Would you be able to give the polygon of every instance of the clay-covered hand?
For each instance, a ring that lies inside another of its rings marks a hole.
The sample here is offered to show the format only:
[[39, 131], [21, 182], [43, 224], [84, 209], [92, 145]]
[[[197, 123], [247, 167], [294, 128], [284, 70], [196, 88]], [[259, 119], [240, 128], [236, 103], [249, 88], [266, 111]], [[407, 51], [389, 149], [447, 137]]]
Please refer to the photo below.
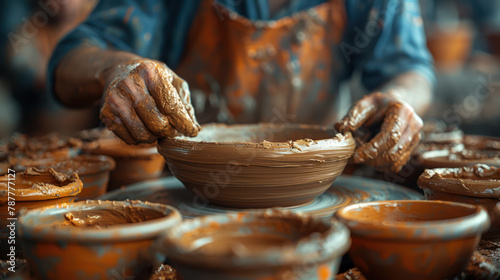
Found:
[[171, 137], [179, 133], [189, 136], [196, 136], [201, 129], [194, 115], [194, 109], [191, 104], [189, 91], [187, 83], [179, 77], [163, 63], [153, 60], [141, 59], [118, 64], [114, 67], [109, 77], [103, 99], [100, 116], [104, 124], [118, 136], [128, 144], [151, 143], [161, 137]]
[[421, 137], [420, 133], [423, 123], [421, 119], [409, 104], [391, 95], [377, 92], [366, 96], [355, 104], [344, 118], [340, 122], [336, 124], [336, 129], [343, 133], [348, 132], [354, 132], [363, 126], [369, 126], [375, 123], [382, 122], [379, 133], [372, 138], [369, 142], [363, 144], [356, 149], [353, 159], [355, 163], [365, 163], [383, 171], [399, 172], [409, 159], [413, 151], [418, 144]]

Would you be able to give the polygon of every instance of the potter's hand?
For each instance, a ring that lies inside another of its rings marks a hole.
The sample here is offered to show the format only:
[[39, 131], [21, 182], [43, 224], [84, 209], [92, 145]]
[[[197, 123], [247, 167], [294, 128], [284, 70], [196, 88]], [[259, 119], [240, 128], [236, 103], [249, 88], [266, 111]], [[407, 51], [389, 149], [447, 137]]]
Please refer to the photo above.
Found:
[[353, 157], [355, 163], [365, 163], [383, 171], [399, 172], [404, 164], [409, 160], [412, 152], [420, 140], [420, 131], [423, 125], [421, 118], [416, 114], [411, 106], [395, 97], [388, 94], [378, 93], [372, 93], [359, 101], [354, 105], [348, 113], [336, 126], [337, 130], [341, 132], [353, 132], [357, 130], [362, 126], [369, 126], [378, 122], [382, 122], [380, 132], [368, 142], [357, 148]]
[[143, 59], [118, 64], [113, 69], [106, 87], [100, 117], [105, 125], [128, 144], [147, 143], [152, 143], [160, 137], [171, 137], [179, 132], [188, 136], [196, 136], [200, 128], [194, 115], [194, 110], [190, 101], [190, 94], [187, 83], [161, 62]]

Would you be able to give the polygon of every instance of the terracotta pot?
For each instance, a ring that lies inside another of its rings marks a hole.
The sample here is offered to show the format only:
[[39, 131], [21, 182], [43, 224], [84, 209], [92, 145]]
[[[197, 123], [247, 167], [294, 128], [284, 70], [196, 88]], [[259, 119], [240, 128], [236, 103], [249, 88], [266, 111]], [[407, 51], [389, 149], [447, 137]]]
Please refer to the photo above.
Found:
[[83, 190], [78, 196], [76, 200], [94, 199], [104, 194], [107, 190], [110, 173], [115, 167], [115, 162], [111, 157], [100, 155], [80, 155], [57, 164], [55, 167], [57, 171], [68, 174], [73, 172], [78, 174], [83, 183]]
[[152, 144], [128, 145], [122, 141], [116, 138], [105, 138], [97, 141], [96, 147], [90, 151], [91, 154], [100, 155], [104, 155], [112, 157], [116, 163], [115, 171], [111, 171], [108, 190], [113, 190], [123, 186], [129, 185], [138, 182], [155, 179], [160, 177], [163, 171], [165, 164], [163, 157], [158, 152], [156, 146]]
[[[30, 168], [24, 172], [10, 173], [16, 176], [8, 175], [0, 176], [0, 252], [3, 257], [8, 253], [12, 253], [11, 245], [15, 245], [15, 252], [17, 258], [22, 257], [21, 246], [18, 241], [16, 244], [8, 243], [8, 239], [12, 234], [16, 228], [6, 227], [12, 223], [17, 227], [17, 221], [11, 218], [15, 218], [21, 209], [33, 209], [59, 203], [66, 203], [74, 201], [75, 197], [81, 192], [83, 184], [76, 174], [69, 176], [56, 172], [52, 169], [44, 170], [34, 170]], [[10, 181], [11, 189], [8, 189]], [[15, 200], [15, 204], [11, 203]]]
[[[82, 182], [76, 174], [69, 176], [56, 172], [52, 169], [40, 170], [30, 168], [25, 172], [17, 172], [14, 177], [8, 174], [0, 177], [0, 209], [1, 227], [0, 236], [4, 237], [8, 235], [6, 226], [8, 223], [7, 218], [15, 217], [21, 208], [31, 209], [61, 203], [72, 202], [82, 189]], [[14, 211], [15, 215], [9, 215], [9, 206], [8, 204], [9, 196], [15, 199]], [[9, 181], [15, 183], [10, 185], [16, 190], [10, 189], [10, 195], [8, 187]]]
[[433, 200], [440, 200], [453, 201], [485, 206], [493, 221], [495, 217], [494, 213], [496, 206], [500, 199], [500, 168], [479, 164], [469, 167], [428, 169], [418, 178], [418, 185], [424, 192], [426, 199]]
[[408, 280], [417, 279], [450, 279], [464, 269], [478, 244], [481, 236], [489, 227], [490, 223], [488, 215], [483, 207], [453, 202], [437, 201], [401, 201], [386, 201], [362, 203], [348, 206], [338, 211], [335, 216], [351, 230], [352, 245], [349, 253], [354, 263], [368, 279], [404, 279]]
[[462, 23], [456, 28], [452, 30], [442, 29], [438, 26], [428, 28], [433, 31], [427, 32], [427, 45], [429, 50], [434, 58], [437, 67], [443, 69], [455, 69], [462, 66], [468, 58], [472, 44], [473, 34], [470, 25], [466, 23]]
[[253, 211], [211, 216], [189, 220], [166, 231], [165, 246], [165, 252], [173, 266], [184, 280], [198, 279], [211, 280], [227, 280], [288, 279], [330, 279], [337, 274], [342, 255], [348, 250], [350, 243], [348, 230], [339, 222], [328, 222], [307, 216], [286, 211], [267, 210], [265, 211]]
[[19, 224], [19, 235], [24, 245], [24, 249], [32, 275], [37, 279], [133, 279], [145, 271], [148, 261], [155, 261], [157, 248], [151, 245], [165, 230], [181, 221], [181, 217], [178, 211], [170, 206], [137, 201], [89, 201], [61, 204], [32, 211], [21, 214], [18, 220]]
[[458, 167], [471, 166], [477, 164], [485, 164], [492, 165], [500, 167], [500, 152], [495, 151], [479, 150], [475, 150], [465, 149], [458, 152], [454, 152], [449, 150], [439, 150], [424, 152], [418, 157], [418, 161], [421, 162], [422, 166], [427, 169], [434, 168], [451, 168]]
[[201, 199], [219, 205], [238, 208], [262, 208], [278, 206], [293, 206], [308, 203], [326, 191], [342, 172], [355, 147], [354, 139], [350, 133], [343, 135], [319, 126], [305, 125], [254, 124], [246, 125], [234, 125], [210, 124], [204, 126], [196, 138], [179, 137], [161, 140], [158, 145], [159, 152], [164, 156], [173, 175], [183, 182], [184, 186]]

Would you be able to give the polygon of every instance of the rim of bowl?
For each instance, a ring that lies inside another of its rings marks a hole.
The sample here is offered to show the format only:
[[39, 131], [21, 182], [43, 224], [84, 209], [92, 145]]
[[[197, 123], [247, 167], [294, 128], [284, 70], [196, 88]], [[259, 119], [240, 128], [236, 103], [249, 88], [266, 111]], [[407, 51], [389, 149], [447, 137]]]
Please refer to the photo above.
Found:
[[[175, 208], [169, 205], [145, 202], [137, 200], [115, 201], [89, 200], [85, 201], [59, 204], [32, 210], [20, 213], [18, 217], [19, 228], [19, 232], [22, 239], [49, 241], [75, 241], [82, 242], [103, 241], [118, 242], [150, 238], [158, 236], [167, 228], [181, 222], [182, 218], [180, 212]], [[73, 211], [81, 211], [98, 206], [103, 209], [111, 205], [143, 207], [159, 211], [167, 216], [160, 218], [139, 223], [125, 224], [104, 229], [79, 229], [71, 230], [67, 228], [55, 228], [48, 226], [41, 229], [31, 221], [29, 224], [27, 219], [35, 219], [39, 216], [61, 215]]]
[[[119, 158], [151, 157], [158, 154], [157, 146], [153, 144], [139, 145], [129, 145], [117, 138], [105, 138], [103, 139], [96, 140], [98, 146], [92, 149], [91, 149], [89, 153], [95, 155], [104, 155]], [[126, 147], [125, 149], [122, 147]]]
[[54, 167], [57, 172], [59, 167], [61, 167], [68, 162], [71, 162], [76, 160], [80, 160], [94, 163], [90, 171], [84, 172], [77, 172], [68, 167], [68, 170], [71, 170], [71, 173], [75, 172], [80, 176], [88, 175], [111, 171], [115, 169], [116, 165], [115, 161], [112, 157], [104, 155], [90, 154], [82, 154], [84, 155], [79, 155], [68, 159], [59, 163]]
[[[441, 160], [436, 160], [435, 157], [445, 157], [450, 155], [452, 151], [448, 150], [434, 150], [430, 151], [426, 151], [419, 155], [420, 159], [424, 167], [429, 166], [432, 168], [450, 168], [457, 167], [468, 166], [480, 163], [494, 165], [500, 165], [500, 158], [497, 157], [481, 159], [476, 159], [459, 161]], [[480, 151], [495, 153], [495, 151], [487, 150], [477, 150]], [[466, 150], [466, 148], [461, 151]], [[444, 165], [449, 164], [446, 166]]]
[[[386, 239], [431, 240], [442, 239], [449, 240], [458, 238], [471, 237], [483, 233], [489, 229], [490, 225], [490, 218], [483, 206], [456, 202], [436, 200], [395, 200], [391, 201], [379, 201], [358, 203], [344, 207], [337, 211], [334, 216], [346, 225], [354, 235], [377, 239]], [[471, 214], [456, 218], [428, 221], [362, 221], [348, 217], [348, 212], [353, 211], [358, 211], [365, 207], [403, 204], [414, 203], [434, 205], [448, 205], [456, 207], [467, 208], [475, 211]], [[442, 228], [444, 223], [446, 223], [446, 229], [444, 232], [437, 229]]]
[[[79, 177], [75, 172], [69, 175], [65, 174], [67, 177], [68, 183], [65, 185], [57, 187], [54, 192], [47, 194], [38, 189], [27, 188], [25, 189], [16, 189], [14, 192], [14, 196], [15, 200], [20, 202], [41, 201], [56, 199], [73, 196], [80, 194], [83, 189], [83, 183]], [[51, 167], [46, 169], [34, 169], [39, 173], [44, 173], [43, 177], [44, 176], [50, 176], [54, 177], [52, 170], [60, 174], [64, 174], [57, 171]], [[7, 201], [7, 197], [5, 192], [5, 194], [0, 195], [0, 205]], [[8, 174], [4, 175], [0, 177], [5, 179], [4, 182], [8, 181]], [[24, 177], [24, 173], [20, 172], [16, 177], [19, 176]], [[30, 181], [30, 178], [25, 179], [23, 178], [22, 180]], [[16, 182], [17, 186], [19, 184]], [[6, 191], [5, 189], [1, 191]]]
[[[173, 138], [165, 138], [159, 141], [158, 144], [159, 148], [167, 148], [173, 143], [191, 146], [202, 144], [206, 146], [216, 145], [217, 146], [238, 146], [238, 148], [246, 147], [268, 149], [277, 149], [286, 148], [290, 149], [294, 144], [306, 149], [312, 147], [304, 141], [300, 141], [308, 138], [292, 140], [286, 142], [282, 141], [262, 141], [258, 142], [240, 141], [223, 142], [209, 141], [195, 141], [188, 137], [182, 136], [178, 136]], [[313, 141], [326, 144], [335, 141], [338, 146], [347, 146], [352, 145], [354, 150], [355, 142], [351, 132], [341, 133], [332, 128], [331, 131], [336, 133], [329, 138], [313, 139]], [[279, 127], [282, 125], [270, 123], [240, 124], [230, 125], [218, 123], [211, 123], [202, 125], [202, 128], [215, 126], [222, 127], [229, 129], [232, 127], [255, 127], [264, 126]], [[321, 130], [326, 132], [329, 128], [327, 126], [303, 124], [287, 124], [284, 126], [291, 128], [305, 128]], [[299, 142], [304, 142], [303, 144]]]
[[[425, 169], [424, 171], [419, 177], [417, 181], [418, 186], [422, 189], [437, 190], [442, 192], [480, 198], [500, 198], [500, 193], [498, 189], [500, 186], [500, 179], [484, 179], [464, 178], [444, 177], [442, 173], [452, 174], [461, 169], [468, 168], [478, 168], [483, 166], [496, 168], [500, 173], [500, 167], [493, 166], [482, 164], [477, 164], [475, 165], [460, 167], [441, 168]], [[458, 183], [464, 186], [471, 185], [481, 186], [476, 190], [456, 187]], [[440, 175], [435, 177], [434, 174]], [[485, 190], [491, 190], [488, 192]]]
[[[202, 266], [214, 266], [214, 267], [231, 265], [240, 267], [271, 266], [278, 266], [288, 264], [303, 264], [305, 259], [314, 259], [316, 263], [341, 256], [347, 252], [351, 244], [349, 229], [343, 224], [338, 221], [327, 221], [304, 214], [296, 213], [287, 210], [269, 209], [264, 210], [253, 210], [223, 214], [213, 215], [188, 220], [184, 221], [180, 224], [168, 229], [163, 236], [166, 254], [171, 259], [175, 259], [181, 262], [190, 262]], [[194, 252], [191, 247], [181, 245], [178, 241], [179, 235], [181, 236], [185, 233], [201, 226], [208, 226], [212, 223], [218, 223], [225, 224], [233, 222], [240, 223], [244, 223], [245, 218], [249, 221], [264, 218], [273, 218], [280, 217], [287, 219], [295, 218], [307, 219], [316, 223], [325, 225], [329, 228], [323, 233], [313, 233], [308, 236], [300, 238], [298, 242], [274, 247], [267, 250], [256, 252], [249, 252], [232, 255], [215, 255], [202, 252]]]

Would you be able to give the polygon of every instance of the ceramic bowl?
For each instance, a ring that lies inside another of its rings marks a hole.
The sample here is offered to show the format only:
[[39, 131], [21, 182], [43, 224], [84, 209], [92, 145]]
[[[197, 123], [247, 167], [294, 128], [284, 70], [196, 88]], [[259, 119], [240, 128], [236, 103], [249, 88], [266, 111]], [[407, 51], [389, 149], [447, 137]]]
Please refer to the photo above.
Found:
[[181, 219], [179, 212], [171, 206], [137, 201], [87, 201], [56, 205], [26, 212], [20, 215], [18, 221], [19, 229], [18, 234], [23, 243], [25, 253], [31, 273], [37, 279], [134, 279], [146, 270], [148, 261], [154, 261], [157, 255], [154, 241], [168, 228], [179, 223]]
[[398, 201], [386, 201], [362, 203], [344, 207], [334, 215], [351, 230], [352, 245], [349, 253], [354, 263], [368, 279], [404, 279], [408, 280], [417, 279], [450, 279], [464, 269], [478, 244], [482, 233], [488, 230], [490, 222], [487, 212], [482, 206], [443, 201], [415, 201], [402, 200]]
[[[7, 235], [7, 231], [8, 218], [14, 218], [22, 208], [31, 209], [61, 203], [73, 202], [75, 198], [82, 190], [83, 185], [77, 174], [73, 174], [69, 176], [63, 174], [55, 171], [53, 169], [41, 170], [30, 168], [24, 172], [10, 173], [16, 175], [8, 175], [0, 176], [0, 209], [1, 227], [0, 236], [3, 237]], [[15, 201], [15, 205], [9, 205], [8, 200]], [[9, 211], [9, 206], [13, 206], [14, 211]]]
[[418, 185], [424, 192], [426, 199], [433, 200], [440, 200], [453, 201], [481, 205], [485, 207], [493, 221], [495, 216], [494, 213], [496, 206], [500, 199], [500, 168], [481, 164], [467, 167], [427, 169], [421, 175], [418, 180]]
[[158, 145], [159, 152], [164, 156], [173, 175], [183, 182], [184, 186], [202, 200], [223, 206], [239, 208], [264, 208], [278, 206], [293, 206], [305, 204], [325, 192], [342, 172], [349, 158], [353, 154], [355, 147], [354, 139], [350, 133], [344, 135], [320, 126], [304, 125], [253, 124], [243, 125], [208, 124], [203, 126], [198, 136], [194, 138], [180, 137], [161, 140]]
[[423, 167], [428, 169], [435, 168], [448, 168], [471, 166], [479, 163], [484, 164], [492, 165], [500, 167], [500, 152], [496, 151], [480, 150], [465, 149], [457, 152], [455, 152], [448, 150], [439, 150], [424, 152], [418, 157], [418, 161], [422, 164]]
[[56, 170], [65, 174], [72, 173], [77, 173], [82, 181], [83, 183], [83, 190], [78, 196], [76, 200], [94, 199], [106, 193], [109, 181], [110, 173], [115, 167], [115, 161], [111, 157], [100, 155], [80, 155], [59, 163], [55, 166]]
[[438, 68], [451, 70], [462, 66], [466, 60], [470, 52], [472, 45], [473, 34], [470, 25], [464, 22], [454, 28], [448, 29], [444, 29], [439, 26], [434, 26], [429, 28], [427, 34], [427, 46], [433, 57]]
[[203, 279], [208, 280], [226, 280], [289, 279], [306, 279], [310, 280], [331, 279], [337, 274], [341, 257], [348, 249], [350, 244], [349, 233], [345, 226], [338, 222], [331, 222], [315, 219], [309, 216], [286, 211], [272, 210], [262, 210], [211, 216], [189, 220], [166, 231], [164, 251], [178, 274], [185, 280]]
[[465, 135], [464, 138], [464, 144], [466, 148], [471, 149], [481, 150], [500, 151], [500, 138], [496, 137], [485, 136], [479, 135]]
[[115, 137], [97, 140], [95, 147], [89, 153], [96, 155], [105, 155], [113, 158], [116, 163], [115, 169], [111, 172], [108, 189], [113, 190], [117, 188], [135, 183], [159, 178], [163, 171], [165, 164], [163, 157], [159, 154], [155, 145], [151, 144], [129, 145], [117, 138]]

